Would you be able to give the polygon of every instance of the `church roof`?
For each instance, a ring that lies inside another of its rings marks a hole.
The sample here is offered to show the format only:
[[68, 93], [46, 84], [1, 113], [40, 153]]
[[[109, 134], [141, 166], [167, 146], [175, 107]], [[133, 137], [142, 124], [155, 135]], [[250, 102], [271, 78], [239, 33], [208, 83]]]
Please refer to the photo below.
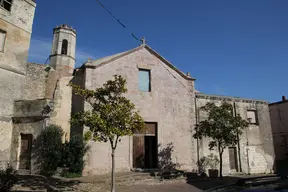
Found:
[[109, 63], [122, 57], [130, 54], [143, 48], [144, 48], [159, 59], [168, 66], [175, 71], [184, 78], [188, 80], [194, 80], [196, 79], [189, 76], [188, 76], [184, 73], [178, 69], [172, 64], [162, 56], [159, 54], [146, 44], [144, 44], [140, 46], [130, 50], [116, 54], [109, 56], [97, 59], [93, 61], [89, 61], [85, 63], [84, 63], [82, 67], [87, 68], [97, 68], [108, 63]]

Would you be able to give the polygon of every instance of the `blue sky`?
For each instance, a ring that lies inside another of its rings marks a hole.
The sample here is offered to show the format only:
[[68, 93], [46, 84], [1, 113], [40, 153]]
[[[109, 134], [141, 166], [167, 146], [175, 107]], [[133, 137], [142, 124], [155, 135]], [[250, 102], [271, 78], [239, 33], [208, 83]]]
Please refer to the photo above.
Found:
[[200, 0], [183, 0], [179, 1], [171, 0], [102, 0], [103, 4], [107, 6], [129, 29], [124, 29], [97, 4], [95, 0], [78, 1], [74, 0], [56, 0], [42, 1], [38, 0], [33, 28], [32, 38], [29, 56], [29, 61], [33, 62], [44, 63], [50, 53], [52, 41], [52, 28], [63, 23], [73, 26], [77, 31], [77, 66], [89, 58], [97, 58], [128, 50], [140, 44], [129, 35], [130, 31], [139, 36], [145, 36], [150, 46], [184, 72], [190, 72], [192, 76], [196, 78], [196, 89], [204, 93], [225, 95], [266, 100], [272, 102], [280, 100], [282, 95], [288, 95], [288, 10], [288, 0], [282, 0]]

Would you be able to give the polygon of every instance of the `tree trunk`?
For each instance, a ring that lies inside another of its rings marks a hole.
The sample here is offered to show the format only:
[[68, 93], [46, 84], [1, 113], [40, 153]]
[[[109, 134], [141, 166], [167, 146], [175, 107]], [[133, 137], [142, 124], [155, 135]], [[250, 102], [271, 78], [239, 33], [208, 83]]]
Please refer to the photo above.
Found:
[[112, 155], [111, 153], [112, 159], [112, 166], [111, 181], [111, 192], [115, 192], [115, 150], [116, 149], [112, 148]]
[[218, 149], [220, 161], [220, 171], [219, 169], [220, 176], [221, 181], [223, 179], [222, 172], [222, 157], [223, 151], [220, 146], [221, 146], [219, 141], [218, 143]]
[[224, 153], [219, 152], [220, 164], [220, 172], [219, 170], [220, 174], [220, 179], [222, 180], [223, 179], [222, 172], [222, 154]]

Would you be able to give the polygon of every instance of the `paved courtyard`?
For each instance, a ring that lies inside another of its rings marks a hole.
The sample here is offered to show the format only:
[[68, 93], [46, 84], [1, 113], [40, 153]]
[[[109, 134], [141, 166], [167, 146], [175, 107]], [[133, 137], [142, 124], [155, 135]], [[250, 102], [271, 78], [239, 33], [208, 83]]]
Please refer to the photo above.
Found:
[[128, 186], [118, 187], [117, 190], [119, 192], [136, 192], [134, 191], [141, 192], [200, 192], [203, 190], [197, 189], [197, 188], [185, 183], [181, 183], [177, 184], [173, 184], [157, 185], [144, 185]]

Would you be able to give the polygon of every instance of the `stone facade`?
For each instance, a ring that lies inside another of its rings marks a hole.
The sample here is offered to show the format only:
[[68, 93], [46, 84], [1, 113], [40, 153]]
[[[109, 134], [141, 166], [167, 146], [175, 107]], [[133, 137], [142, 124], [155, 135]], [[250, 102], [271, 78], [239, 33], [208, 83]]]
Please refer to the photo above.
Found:
[[[237, 165], [236, 169], [230, 169], [229, 149], [224, 150], [223, 159], [223, 173], [229, 174], [237, 172], [254, 173], [270, 173], [274, 171], [274, 153], [272, 133], [271, 131], [270, 122], [268, 103], [264, 101], [246, 99], [230, 97], [201, 94], [199, 92], [196, 96], [197, 122], [204, 120], [207, 116], [204, 112], [200, 110], [200, 107], [203, 106], [209, 102], [214, 102], [217, 106], [224, 102], [231, 103], [234, 107], [234, 113], [239, 114], [244, 119], [248, 119], [247, 114], [247, 110], [255, 110], [257, 115], [258, 123], [254, 124], [249, 124], [249, 127], [247, 129], [243, 130], [243, 134], [239, 138], [239, 144], [235, 147], [236, 151], [237, 159]], [[207, 147], [209, 142], [206, 138], [199, 142], [199, 157], [206, 156], [211, 153]], [[217, 151], [213, 152], [217, 154]]]
[[[101, 64], [94, 66], [93, 62], [85, 65], [85, 88], [92, 89], [99, 87], [108, 80], [113, 78], [113, 75], [117, 74], [121, 75], [127, 79], [127, 87], [128, 91], [127, 96], [135, 105], [146, 122], [156, 122], [157, 126], [159, 151], [166, 147], [171, 142], [175, 150], [171, 157], [173, 162], [182, 168], [188, 170], [196, 169], [196, 160], [197, 162], [195, 141], [191, 134], [192, 128], [195, 123], [194, 98], [194, 79], [188, 77], [184, 78], [172, 68], [155, 56], [145, 45], [134, 50], [130, 53], [101, 66]], [[92, 174], [103, 172], [108, 172], [110, 169], [110, 153], [106, 153], [110, 150], [110, 145], [103, 143], [92, 143], [91, 152], [87, 161], [85, 172]], [[116, 152], [116, 164], [117, 170], [130, 170], [132, 168], [132, 137], [125, 137], [119, 145]], [[151, 92], [141, 92], [138, 88], [138, 68], [143, 69], [147, 69], [151, 71]], [[89, 106], [85, 105], [85, 110], [89, 110]]]
[[271, 120], [271, 124], [274, 142], [275, 154], [276, 166], [277, 170], [281, 171], [286, 170], [287, 173], [288, 169], [287, 163], [288, 145], [288, 120], [287, 116], [288, 112], [288, 101], [285, 96], [283, 96], [281, 101], [269, 104], [270, 116]]
[[[73, 78], [72, 74], [74, 66], [75, 59], [71, 59], [69, 55], [63, 54], [63, 58], [59, 55], [51, 55], [50, 65], [37, 64], [33, 63], [28, 63], [24, 81], [22, 99], [14, 101], [14, 112], [12, 117], [13, 121], [13, 129], [11, 139], [13, 141], [11, 147], [13, 150], [10, 154], [10, 161], [16, 169], [23, 169], [20, 163], [24, 161], [21, 157], [21, 151], [22, 145], [26, 142], [31, 143], [32, 147], [30, 158], [28, 158], [28, 168], [32, 174], [37, 171], [32, 157], [34, 141], [44, 128], [49, 125], [53, 124], [61, 126], [64, 132], [63, 141], [70, 139], [70, 121], [72, 101], [72, 91], [70, 86], [67, 86]], [[58, 36], [62, 37], [61, 33], [66, 33], [66, 31], [72, 29], [65, 25], [63, 25], [54, 29], [54, 33], [58, 32]], [[32, 141], [22, 141], [22, 136], [27, 138], [32, 137]], [[62, 63], [62, 60], [66, 60], [69, 56], [70, 63]], [[53, 41], [54, 43], [58, 44], [59, 38]], [[73, 51], [67, 53], [74, 55]], [[76, 41], [71, 44], [75, 45]], [[52, 59], [56, 57], [59, 59]], [[25, 160], [27, 162], [27, 156]]]
[[3, 34], [5, 32], [4, 45], [0, 45], [4, 47], [3, 51], [0, 51], [0, 91], [1, 89], [0, 98], [0, 164], [0, 168], [10, 161], [10, 148], [12, 136], [12, 126], [13, 106], [15, 100], [21, 99], [22, 93], [23, 83], [25, 79], [26, 69], [26, 62], [27, 60], [33, 21], [35, 8], [36, 4], [30, 0], [14, 0], [10, 10], [6, 10], [4, 7], [0, 6], [0, 29]]
[[[7, 40], [4, 53], [0, 53], [0, 80], [1, 84], [0, 117], [0, 162], [10, 162], [17, 169], [21, 169], [21, 149], [25, 144], [23, 137], [35, 139], [47, 125], [52, 124], [60, 125], [64, 132], [63, 140], [69, 140], [71, 133], [83, 134], [87, 128], [79, 126], [70, 127], [71, 114], [84, 110], [92, 109], [81, 97], [75, 95], [68, 84], [72, 82], [88, 89], [94, 89], [103, 85], [107, 80], [111, 80], [115, 74], [121, 75], [126, 78], [128, 91], [126, 95], [134, 104], [146, 123], [155, 123], [155, 132], [151, 135], [145, 136], [144, 147], [156, 151], [153, 158], [157, 159], [155, 168], [160, 167], [161, 155], [169, 149], [169, 161], [179, 169], [190, 171], [197, 170], [197, 160], [210, 153], [208, 149], [208, 140], [197, 141], [193, 136], [195, 124], [207, 117], [198, 109], [209, 102], [219, 103], [226, 101], [235, 106], [235, 114], [239, 114], [247, 120], [247, 111], [252, 109], [257, 112], [257, 123], [251, 124], [240, 138], [239, 144], [235, 149], [235, 166], [231, 168], [231, 160], [230, 149], [224, 152], [224, 174], [237, 172], [254, 173], [268, 173], [272, 172], [274, 160], [274, 153], [268, 106], [268, 102], [246, 99], [207, 95], [195, 91], [195, 79], [179, 70], [155, 51], [145, 44], [128, 51], [92, 61], [89, 60], [78, 69], [74, 69], [75, 61], [76, 37], [76, 31], [67, 25], [57, 26], [53, 31], [53, 41], [49, 65], [27, 63], [27, 55], [29, 46], [35, 3], [28, 0], [13, 0], [14, 4], [19, 6], [12, 7], [11, 13], [1, 16], [0, 29], [7, 31]], [[110, 144], [90, 142], [91, 147], [86, 159], [84, 174], [96, 174], [109, 172], [111, 167]], [[116, 167], [117, 171], [135, 170], [134, 160], [135, 136], [127, 136], [122, 139], [116, 150]], [[139, 70], [149, 71], [149, 91], [139, 91]], [[37, 171], [33, 163], [34, 159], [30, 159], [28, 169], [33, 173]], [[22, 5], [23, 9], [19, 9]]]
[[[108, 80], [112, 79], [115, 74], [121, 75], [127, 79], [127, 85], [128, 91], [127, 96], [136, 106], [145, 122], [156, 122], [158, 129], [158, 153], [160, 153], [169, 143], [173, 145], [174, 150], [171, 156], [172, 163], [185, 170], [197, 170], [196, 163], [198, 159], [211, 153], [208, 148], [208, 139], [197, 142], [192, 136], [194, 132], [194, 125], [198, 122], [203, 120], [207, 117], [198, 109], [209, 102], [213, 102], [219, 104], [225, 101], [233, 104], [236, 114], [240, 114], [244, 119], [248, 119], [247, 110], [254, 110], [256, 114], [257, 123], [248, 125], [249, 126], [240, 137], [239, 145], [235, 147], [236, 165], [232, 170], [230, 163], [231, 159], [228, 148], [224, 153], [223, 174], [231, 174], [236, 172], [255, 173], [269, 173], [273, 172], [274, 160], [274, 155], [273, 140], [271, 131], [269, 111], [267, 102], [255, 100], [202, 94], [196, 91], [194, 87], [194, 79], [180, 72], [173, 66], [145, 44], [133, 50], [94, 61], [89, 61], [80, 68], [76, 74], [78, 77], [78, 84], [88, 89], [94, 89], [101, 86]], [[87, 158], [87, 164], [85, 170], [85, 174], [95, 174], [109, 171], [111, 166], [110, 157], [110, 145], [103, 143], [92, 143], [90, 152]], [[116, 152], [117, 162], [117, 170], [121, 171], [133, 169], [133, 137], [125, 137], [119, 145]], [[151, 76], [151, 92], [140, 92], [138, 86], [138, 69], [145, 69], [150, 70]], [[77, 110], [90, 110], [90, 106], [86, 103], [81, 107]], [[78, 107], [74, 107], [76, 112]]]

